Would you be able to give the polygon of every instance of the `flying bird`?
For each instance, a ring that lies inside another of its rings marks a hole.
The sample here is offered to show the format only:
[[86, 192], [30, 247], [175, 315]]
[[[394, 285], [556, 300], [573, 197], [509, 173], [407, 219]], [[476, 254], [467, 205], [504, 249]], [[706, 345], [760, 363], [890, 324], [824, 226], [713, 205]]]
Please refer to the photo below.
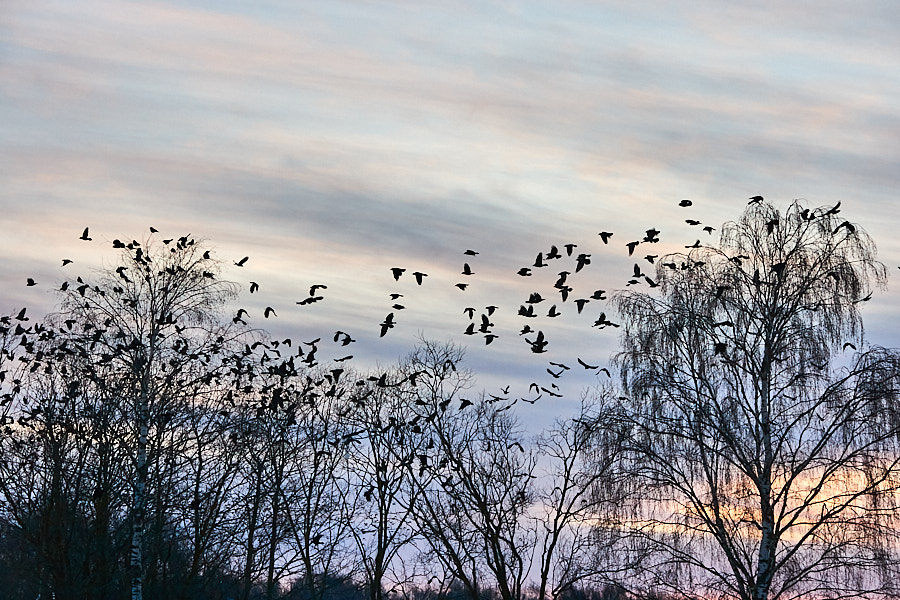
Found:
[[380, 325], [381, 328], [380, 337], [383, 337], [387, 332], [387, 331], [395, 326], [394, 317], [394, 313], [389, 313], [384, 320]]
[[599, 365], [591, 365], [587, 363], [580, 358], [577, 358], [578, 363], [583, 367], [588, 370], [591, 370], [599, 368]]
[[465, 283], [458, 283], [454, 285], [456, 286], [456, 287], [463, 291], [467, 288], [469, 284]]
[[757, 204], [761, 203], [764, 199], [762, 196], [758, 195], [751, 197], [749, 199], [748, 205]]
[[236, 262], [234, 262], [235, 265], [242, 268], [249, 259], [250, 258], [245, 256], [245, 257], [240, 260]]
[[391, 271], [396, 282], [397, 281], [398, 281], [403, 272], [405, 272], [406, 268], [392, 267]]
[[274, 309], [270, 306], [266, 306], [264, 313], [264, 318], [268, 318], [271, 316], [269, 315], [277, 316]]
[[252, 294], [259, 290], [259, 284], [255, 282], [251, 281], [250, 282], [249, 292]]
[[629, 256], [633, 255], [633, 253], [636, 247], [640, 242], [641, 241], [633, 241], [626, 244], [628, 248], [629, 252]]
[[327, 285], [319, 284], [313, 284], [309, 289], [309, 296], [315, 296], [318, 289], [327, 289]]
[[422, 285], [423, 279], [423, 278], [427, 276], [427, 274], [421, 272], [415, 271], [417, 272], [413, 272], [413, 274], [415, 278], [418, 285]]
[[587, 265], [591, 263], [590, 254], [581, 253], [577, 256], [576, 261], [576, 274], [581, 270]]
[[65, 266], [73, 262], [73, 260], [69, 259], [62, 259], [62, 265], [60, 266]]
[[562, 256], [559, 251], [556, 245], [551, 245], [550, 251], [546, 254], [545, 259], [558, 259]]
[[685, 246], [685, 248], [692, 249], [700, 248], [700, 241], [699, 239], [692, 245]]
[[695, 226], [700, 225], [701, 221], [693, 219], [686, 219], [685, 221], [688, 225]]
[[91, 241], [92, 239], [89, 235], [89, 227], [85, 227], [83, 232], [79, 239], [83, 240], [84, 241]]
[[646, 230], [646, 234], [643, 240], [644, 242], [653, 243], [659, 242], [659, 237], [660, 231], [653, 228], [650, 229]]
[[464, 251], [464, 253], [465, 255], [474, 256], [479, 254], [479, 252], [469, 249], [468, 249]]
[[31, 286], [35, 286], [36, 284], [35, 280], [33, 278], [29, 277], [26, 281], [26, 286], [31, 287]]
[[598, 234], [601, 238], [604, 244], [608, 244], [608, 242], [609, 238], [613, 236], [613, 233], [604, 231]]
[[564, 246], [566, 250], [567, 256], [572, 256], [574, 248], [578, 245], [573, 243], [568, 243], [564, 245]]
[[469, 264], [468, 263], [464, 263], [463, 270], [461, 274], [469, 276], [469, 275], [473, 275], [474, 273], [471, 269]]
[[693, 204], [691, 200], [687, 199], [684, 199], [680, 201], [678, 205], [681, 207], [688, 207], [692, 205]]
[[523, 276], [532, 276], [531, 269], [527, 267], [522, 267], [517, 273], [518, 275]]

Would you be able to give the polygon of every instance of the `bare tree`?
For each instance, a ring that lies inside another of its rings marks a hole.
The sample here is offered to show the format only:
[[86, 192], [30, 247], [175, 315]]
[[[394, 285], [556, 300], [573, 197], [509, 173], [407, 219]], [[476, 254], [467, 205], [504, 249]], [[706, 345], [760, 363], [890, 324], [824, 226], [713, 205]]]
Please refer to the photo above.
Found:
[[[165, 439], [167, 423], [186, 392], [193, 395], [197, 384], [213, 382], [216, 369], [225, 364], [222, 356], [244, 332], [235, 319], [231, 324], [222, 318], [221, 312], [226, 302], [235, 296], [236, 286], [219, 280], [219, 263], [187, 236], [176, 240], [160, 241], [152, 237], [142, 243], [114, 244], [121, 252], [118, 265], [99, 273], [95, 281], [79, 279], [64, 286], [61, 306], [64, 317], [77, 325], [69, 339], [69, 351], [84, 357], [89, 357], [118, 374], [114, 381], [97, 376], [95, 383], [117, 393], [121, 403], [127, 405], [134, 424], [134, 480], [131, 516], [133, 530], [131, 553], [133, 600], [142, 598], [144, 568], [143, 551], [147, 504], [148, 469], [151, 465], [148, 454], [150, 436]], [[206, 368], [195, 368], [200, 363]]]
[[615, 298], [624, 321], [623, 350], [618, 357], [627, 394], [624, 419], [631, 430], [626, 454], [641, 503], [632, 527], [653, 552], [645, 570], [647, 587], [657, 586], [685, 597], [757, 599], [896, 597], [897, 493], [900, 489], [900, 421], [896, 406], [900, 360], [894, 351], [864, 347], [859, 304], [871, 297], [870, 285], [885, 281], [885, 268], [875, 260], [875, 245], [862, 229], [838, 216], [839, 207], [808, 209], [796, 201], [782, 213], [765, 202], [753, 202], [738, 222], [724, 224], [720, 245], [662, 258], [657, 269], [660, 296], [626, 291]]

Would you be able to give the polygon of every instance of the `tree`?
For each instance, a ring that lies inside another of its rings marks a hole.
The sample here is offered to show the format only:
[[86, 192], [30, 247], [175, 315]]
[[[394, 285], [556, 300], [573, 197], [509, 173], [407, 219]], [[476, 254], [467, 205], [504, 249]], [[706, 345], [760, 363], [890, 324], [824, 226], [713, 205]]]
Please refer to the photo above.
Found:
[[794, 201], [783, 213], [765, 202], [753, 202], [737, 222], [724, 224], [718, 247], [702, 247], [660, 259], [657, 270], [660, 295], [624, 291], [615, 299], [623, 320], [623, 350], [618, 357], [627, 396], [621, 412], [630, 432], [623, 464], [634, 474], [633, 487], [640, 500], [632, 527], [655, 559], [647, 563], [645, 585], [664, 588], [683, 596], [751, 599], [871, 597], [896, 593], [897, 493], [900, 489], [900, 413], [897, 408], [900, 361], [897, 352], [864, 346], [860, 304], [871, 297], [870, 286], [884, 283], [886, 270], [875, 258], [875, 245], [860, 227], [838, 217], [839, 207], [809, 209]]
[[[132, 538], [131, 549], [132, 599], [141, 600], [146, 566], [143, 556], [150, 466], [165, 472], [157, 445], [167, 441], [172, 418], [179, 404], [193, 399], [219, 382], [228, 366], [232, 347], [247, 334], [239, 319], [224, 321], [221, 313], [226, 302], [235, 296], [236, 285], [219, 280], [219, 262], [188, 236], [161, 242], [152, 236], [142, 243], [135, 241], [126, 245], [117, 240], [113, 245], [121, 250], [117, 267], [100, 272], [95, 281], [78, 278], [77, 282], [68, 282], [62, 291], [61, 311], [70, 331], [66, 337], [66, 352], [86, 359], [93, 384], [102, 389], [107, 397], [116, 397], [133, 422], [133, 489], [131, 506]], [[157, 492], [157, 524], [162, 525], [166, 505]]]

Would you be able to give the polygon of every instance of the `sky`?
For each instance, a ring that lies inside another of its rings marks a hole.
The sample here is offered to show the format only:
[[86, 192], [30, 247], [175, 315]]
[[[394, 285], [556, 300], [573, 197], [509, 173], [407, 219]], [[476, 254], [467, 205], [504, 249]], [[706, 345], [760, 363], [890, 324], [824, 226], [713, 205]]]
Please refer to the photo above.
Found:
[[[842, 202], [843, 215], [873, 235], [893, 281], [863, 309], [869, 343], [900, 347], [898, 201], [900, 183], [900, 6], [895, 2], [574, 1], [532, 2], [449, 1], [197, 2], [9, 0], [0, 13], [0, 313], [27, 305], [34, 315], [52, 310], [60, 280], [114, 263], [112, 239], [144, 239], [155, 226], [163, 237], [203, 237], [228, 267], [224, 276], [245, 286], [239, 304], [249, 309], [252, 325], [300, 340], [329, 337], [337, 328], [352, 333], [359, 366], [389, 365], [413, 348], [418, 337], [465, 344], [478, 388], [493, 393], [508, 383], [523, 396], [531, 382], [560, 385], [563, 399], [547, 397], [532, 409], [536, 419], [565, 413], [579, 402], [580, 390], [596, 381], [593, 371], [579, 370], [576, 359], [605, 366], [618, 346], [617, 331], [590, 327], [606, 304], [592, 300], [581, 315], [559, 302], [561, 317], [529, 323], [547, 332], [548, 353], [534, 355], [522, 337], [516, 310], [534, 289], [551, 289], [557, 266], [526, 279], [515, 273], [553, 245], [578, 244], [574, 254], [590, 253], [592, 263], [577, 275], [578, 291], [623, 288], [633, 265], [623, 244], [654, 226], [662, 232], [653, 254], [679, 250], [698, 238], [713, 243], [721, 222], [739, 217], [749, 197], [759, 194], [782, 208], [798, 197], [817, 207]], [[461, 335], [469, 321], [462, 309], [476, 308], [476, 321], [489, 303], [500, 307], [490, 318], [499, 337], [486, 347], [482, 337]], [[298, 307], [313, 282], [328, 285], [322, 302]], [[557, 380], [545, 371], [551, 360], [576, 367]], [[717, 227], [712, 237], [683, 222], [686, 217]], [[379, 323], [392, 311], [398, 325], [381, 338]], [[391, 309], [390, 292], [402, 293], [403, 310]], [[419, 287], [410, 276], [416, 269], [429, 275]], [[599, 231], [615, 232], [607, 247], [598, 239]], [[574, 255], [556, 264], [574, 272]], [[278, 317], [262, 318], [265, 306], [275, 307]], [[77, 239], [89, 225], [92, 243]], [[395, 282], [390, 267], [408, 270]], [[260, 292], [248, 294], [249, 281], [259, 282]], [[345, 355], [337, 346], [319, 354]], [[464, 261], [475, 274], [462, 275]]]

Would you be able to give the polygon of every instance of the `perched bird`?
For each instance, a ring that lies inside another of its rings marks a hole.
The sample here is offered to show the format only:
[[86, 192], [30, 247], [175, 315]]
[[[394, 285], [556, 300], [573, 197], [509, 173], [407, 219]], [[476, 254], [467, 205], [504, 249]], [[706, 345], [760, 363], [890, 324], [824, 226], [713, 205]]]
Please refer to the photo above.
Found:
[[89, 227], [85, 227], [83, 232], [79, 239], [83, 240], [84, 241], [92, 241], [92, 239], [89, 235]]

